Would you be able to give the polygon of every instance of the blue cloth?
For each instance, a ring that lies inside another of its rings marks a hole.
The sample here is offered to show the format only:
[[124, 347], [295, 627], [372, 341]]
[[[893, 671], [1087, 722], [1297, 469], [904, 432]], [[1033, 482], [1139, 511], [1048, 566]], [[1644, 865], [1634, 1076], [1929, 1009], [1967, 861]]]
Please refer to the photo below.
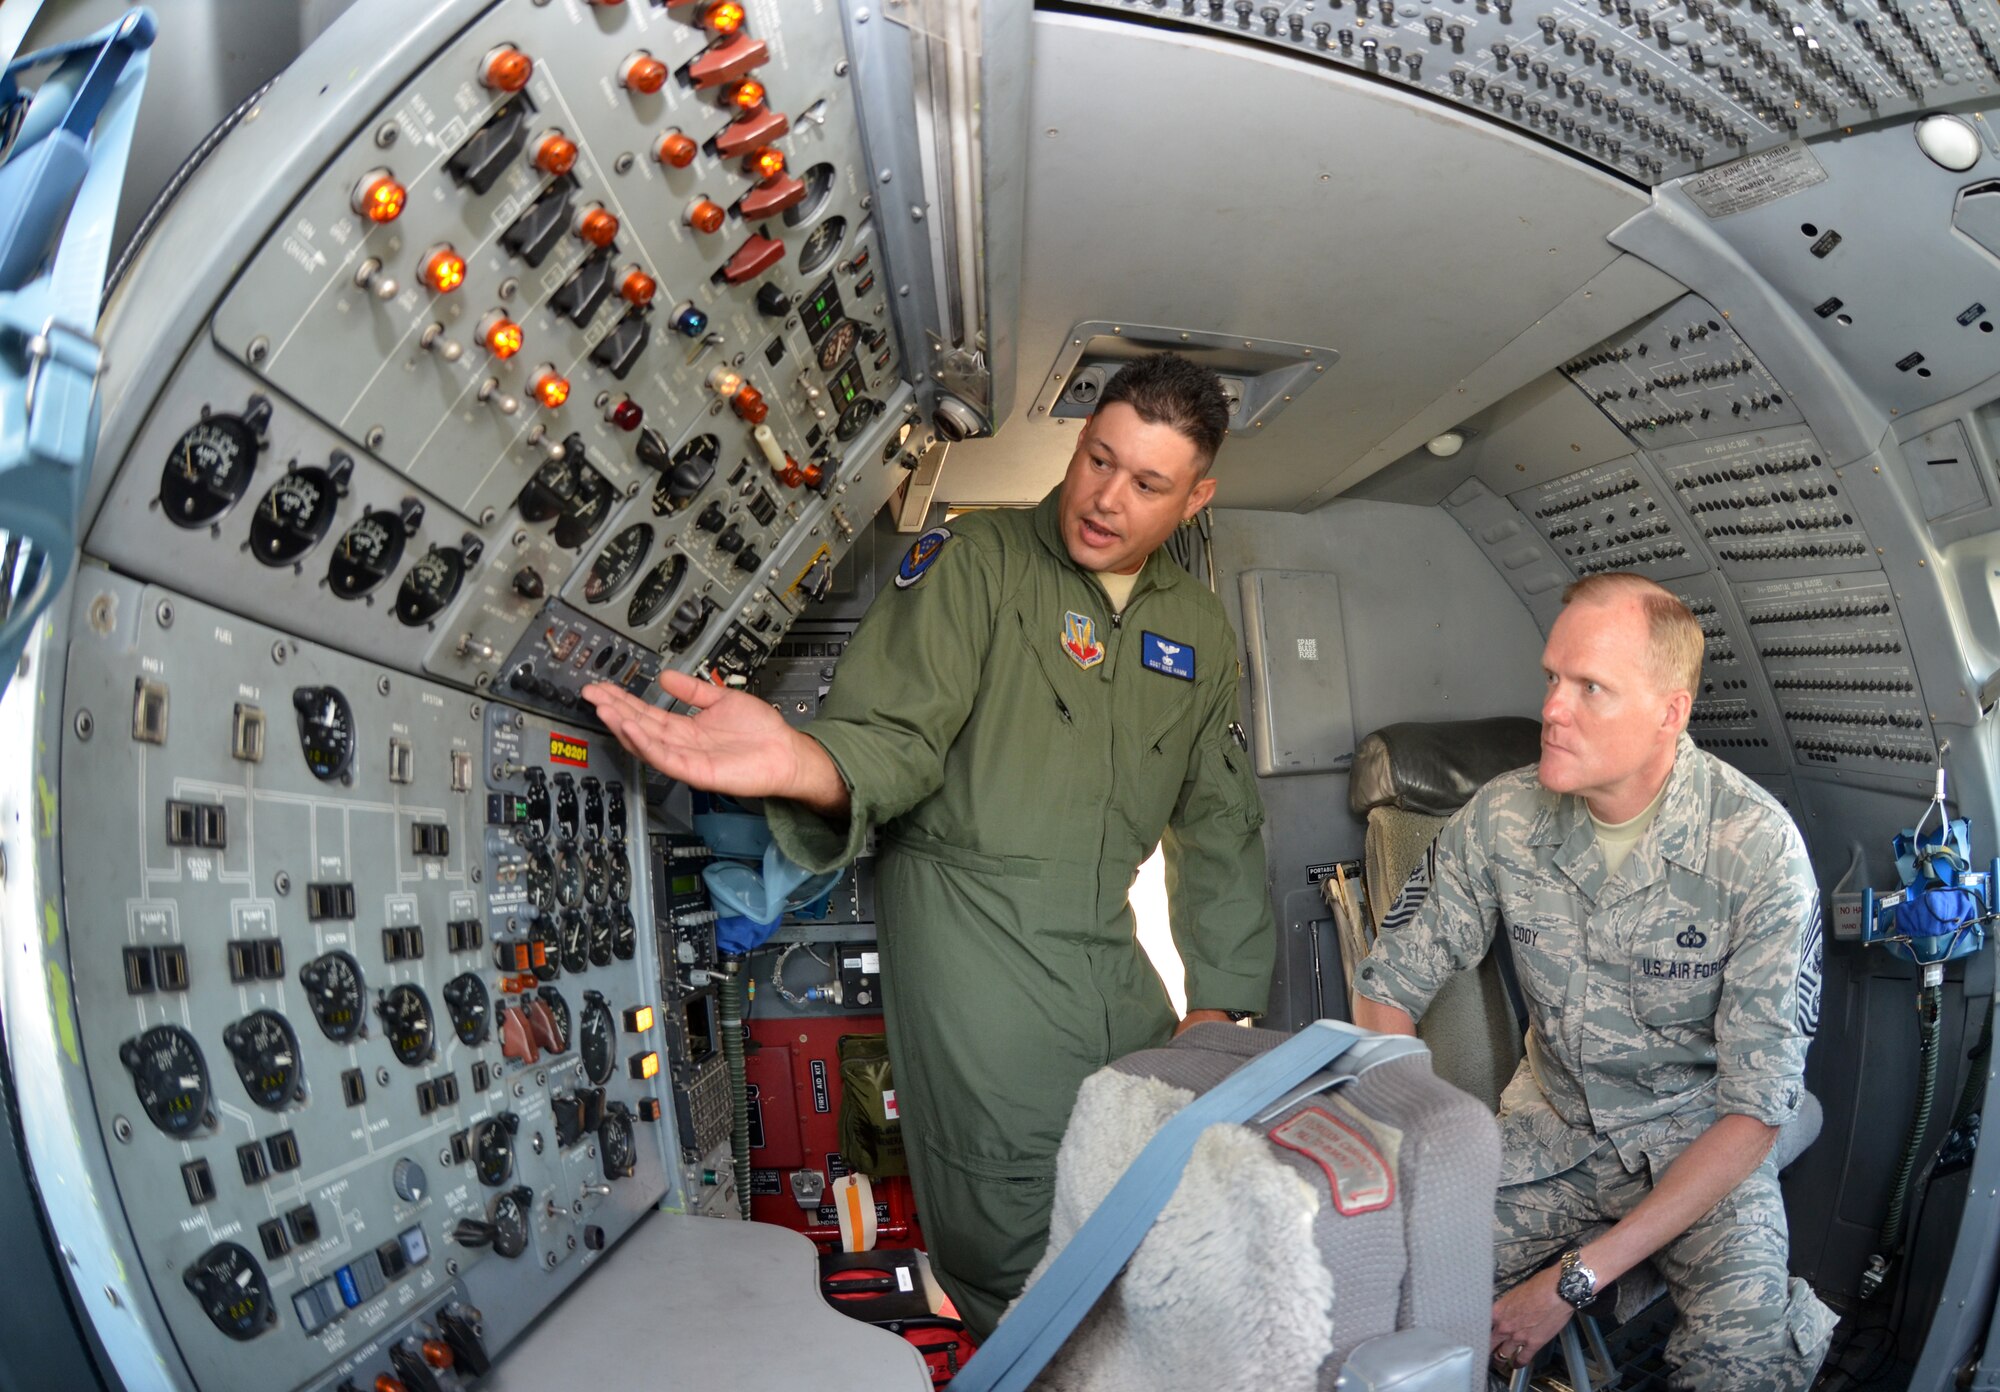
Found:
[[[828, 896], [843, 874], [840, 869], [815, 875], [796, 863], [772, 841], [763, 818], [736, 814], [705, 814], [694, 819], [705, 841], [718, 832], [723, 845], [708, 841], [717, 856], [703, 871], [703, 878], [718, 913], [717, 944], [722, 953], [745, 954], [767, 941], [787, 912], [806, 908]], [[759, 862], [752, 866], [744, 853], [761, 843]]]

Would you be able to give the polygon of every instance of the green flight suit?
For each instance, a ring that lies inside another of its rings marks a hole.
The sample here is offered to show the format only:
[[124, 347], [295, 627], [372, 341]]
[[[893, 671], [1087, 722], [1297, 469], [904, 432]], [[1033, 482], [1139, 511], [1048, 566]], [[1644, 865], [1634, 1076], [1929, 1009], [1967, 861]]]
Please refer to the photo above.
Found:
[[877, 881], [885, 1008], [896, 1090], [922, 1224], [941, 1278], [967, 1320], [983, 1337], [1016, 1294], [1045, 1246], [1056, 1153], [1081, 1080], [1116, 1057], [1165, 1042], [1175, 1021], [1160, 981], [1138, 943], [1127, 896], [1138, 866], [1164, 841], [1172, 934], [1185, 964], [1189, 1007], [1262, 1011], [1276, 955], [1254, 776], [1235, 732], [1238, 674], [1235, 637], [1215, 597], [1162, 554], [1148, 558], [1121, 617], [1114, 618], [1100, 582], [1070, 559], [1060, 533], [1057, 490], [1034, 510], [987, 510], [955, 519], [939, 549], [927, 534], [858, 628], [810, 734], [829, 752], [851, 791], [850, 821], [834, 827], [797, 804], [774, 800], [766, 807], [779, 846], [814, 871], [853, 861], [871, 826], [881, 829]]

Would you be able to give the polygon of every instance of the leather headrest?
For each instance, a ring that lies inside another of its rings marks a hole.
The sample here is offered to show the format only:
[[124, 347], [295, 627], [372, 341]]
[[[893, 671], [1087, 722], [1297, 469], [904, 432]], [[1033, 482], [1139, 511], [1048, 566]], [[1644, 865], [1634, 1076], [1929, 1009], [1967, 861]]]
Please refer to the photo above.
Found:
[[1465, 803], [1479, 787], [1497, 775], [1539, 760], [1540, 722], [1525, 717], [1497, 717], [1457, 722], [1409, 722], [1390, 725], [1367, 735], [1357, 746], [1349, 781], [1349, 805], [1355, 815], [1365, 817], [1372, 808], [1386, 806], [1431, 816], [1448, 816]]

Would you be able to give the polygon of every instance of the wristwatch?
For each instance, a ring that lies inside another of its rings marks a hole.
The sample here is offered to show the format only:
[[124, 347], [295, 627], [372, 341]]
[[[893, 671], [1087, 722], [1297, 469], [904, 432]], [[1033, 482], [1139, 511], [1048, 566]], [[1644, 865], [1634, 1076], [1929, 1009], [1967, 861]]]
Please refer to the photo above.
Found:
[[1243, 1010], [1228, 1010], [1224, 1012], [1232, 1024], [1239, 1023], [1255, 1018], [1259, 1012]]
[[1557, 1295], [1573, 1307], [1580, 1310], [1588, 1306], [1597, 1297], [1597, 1273], [1582, 1265], [1580, 1248], [1572, 1248], [1560, 1257], [1560, 1275], [1557, 1282]]

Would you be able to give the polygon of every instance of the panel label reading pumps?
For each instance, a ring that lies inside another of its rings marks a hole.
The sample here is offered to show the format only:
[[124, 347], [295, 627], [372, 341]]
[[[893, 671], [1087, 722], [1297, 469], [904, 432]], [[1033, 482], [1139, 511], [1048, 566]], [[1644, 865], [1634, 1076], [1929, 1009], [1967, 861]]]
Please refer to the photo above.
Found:
[[576, 737], [551, 732], [549, 739], [549, 762], [579, 767], [588, 767], [588, 741]]

